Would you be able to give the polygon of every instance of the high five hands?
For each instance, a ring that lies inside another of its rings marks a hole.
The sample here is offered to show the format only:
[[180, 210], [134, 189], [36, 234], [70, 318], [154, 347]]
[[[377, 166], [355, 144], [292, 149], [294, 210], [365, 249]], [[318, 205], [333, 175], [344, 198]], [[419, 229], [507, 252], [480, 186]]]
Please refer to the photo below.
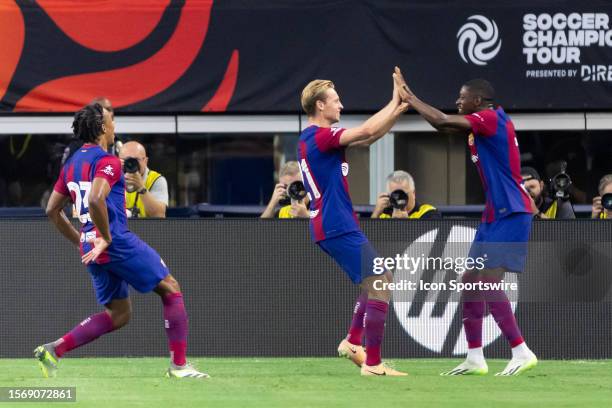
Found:
[[402, 101], [407, 103], [411, 103], [411, 102], [415, 97], [414, 93], [411, 90], [406, 83], [406, 82], [399, 67], [395, 66], [394, 71], [393, 77], [395, 82], [396, 87], [399, 91], [399, 95]]
[[[406, 93], [402, 89], [402, 84], [396, 72], [392, 73], [394, 84], [393, 95], [393, 99], [397, 105], [396, 109], [399, 114], [403, 113], [407, 111], [410, 106], [409, 102], [402, 96], [402, 92]], [[396, 70], [400, 70], [397, 68], [396, 66]], [[400, 74], [401, 76], [401, 71]]]

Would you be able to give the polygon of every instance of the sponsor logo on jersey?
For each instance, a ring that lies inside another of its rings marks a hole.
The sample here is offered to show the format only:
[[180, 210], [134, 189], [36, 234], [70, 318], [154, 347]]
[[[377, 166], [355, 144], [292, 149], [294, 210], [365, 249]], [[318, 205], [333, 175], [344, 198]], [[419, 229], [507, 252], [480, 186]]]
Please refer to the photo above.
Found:
[[107, 165], [102, 171], [104, 173], [110, 176], [114, 176], [114, 170], [112, 166], [111, 165]]

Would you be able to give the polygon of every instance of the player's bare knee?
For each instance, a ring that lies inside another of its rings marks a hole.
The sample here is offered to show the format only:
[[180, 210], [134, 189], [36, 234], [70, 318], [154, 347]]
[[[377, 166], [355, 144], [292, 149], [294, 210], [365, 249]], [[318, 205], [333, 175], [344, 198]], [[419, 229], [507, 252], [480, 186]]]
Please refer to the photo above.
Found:
[[128, 324], [130, 320], [131, 316], [131, 310], [127, 310], [129, 311], [123, 311], [116, 313], [112, 313], [111, 317], [113, 321], [113, 326], [117, 329], [122, 327]]
[[363, 283], [365, 288], [368, 293], [368, 298], [371, 299], [383, 301], [388, 303], [391, 297], [391, 293], [388, 287], [389, 280], [388, 275], [384, 274], [380, 275], [371, 276], [365, 279]]
[[159, 282], [158, 286], [154, 290], [157, 294], [163, 297], [169, 294], [180, 293], [181, 291], [178, 281], [172, 276], [168, 274], [163, 280]]
[[132, 311], [132, 307], [130, 299], [126, 298], [127, 299], [117, 299], [112, 301], [106, 305], [106, 311], [109, 315], [113, 323], [113, 327], [116, 329], [120, 328], [126, 325], [130, 321]]

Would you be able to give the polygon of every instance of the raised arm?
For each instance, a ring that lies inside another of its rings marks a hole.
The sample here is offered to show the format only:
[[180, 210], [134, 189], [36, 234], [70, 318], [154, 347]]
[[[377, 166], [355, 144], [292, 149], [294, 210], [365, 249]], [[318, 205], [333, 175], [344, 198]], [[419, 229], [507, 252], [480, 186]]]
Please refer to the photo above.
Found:
[[463, 115], [448, 115], [420, 100], [411, 90], [406, 83], [399, 68], [395, 66], [395, 77], [400, 88], [399, 92], [402, 100], [406, 101], [429, 123], [436, 129], [443, 132], [465, 134], [469, 133], [472, 128], [471, 124]]
[[353, 146], [357, 145], [364, 146], [369, 146], [383, 136], [390, 130], [402, 113], [404, 113], [409, 107], [408, 103], [401, 101], [399, 91], [397, 78], [395, 73], [393, 74], [394, 84], [393, 96], [390, 102], [378, 112], [372, 116], [361, 125], [355, 128], [345, 130], [340, 137], [339, 144], [345, 146]]

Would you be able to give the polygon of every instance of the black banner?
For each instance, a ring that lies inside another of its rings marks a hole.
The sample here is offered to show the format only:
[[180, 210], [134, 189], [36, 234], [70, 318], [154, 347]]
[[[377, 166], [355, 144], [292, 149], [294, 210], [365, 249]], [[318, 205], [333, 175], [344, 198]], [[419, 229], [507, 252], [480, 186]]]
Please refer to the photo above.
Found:
[[477, 76], [490, 80], [497, 89], [498, 102], [508, 110], [538, 111], [553, 110], [609, 110], [612, 100], [612, 4], [602, 1], [479, 2], [362, 0], [348, 1], [306, 0], [275, 0], [263, 2], [196, 0], [157, 0], [126, 5], [47, 0], [36, 1], [8, 1], [0, 9], [0, 53], [3, 63], [0, 72], [0, 110], [20, 112], [63, 112], [76, 110], [96, 96], [107, 95], [121, 112], [299, 112], [299, 92], [309, 80], [320, 78], [334, 80], [347, 112], [373, 111], [383, 106], [391, 95], [391, 73], [394, 65], [400, 65], [414, 92], [428, 102], [451, 111], [462, 83]]
[[[190, 320], [189, 354], [208, 356], [333, 356], [338, 343], [348, 329], [353, 305], [358, 292], [332, 260], [311, 242], [304, 220], [176, 220], [138, 220], [131, 223], [131, 228], [160, 253], [182, 287]], [[515, 312], [527, 342], [540, 358], [612, 358], [610, 251], [589, 250], [588, 244], [604, 244], [610, 247], [608, 223], [593, 221], [547, 221], [534, 224], [531, 241], [548, 243], [530, 248], [526, 272], [518, 278], [522, 289], [549, 291], [549, 302], [519, 299]], [[35, 346], [58, 338], [89, 315], [99, 311], [87, 271], [81, 264], [78, 252], [43, 220], [4, 220], [0, 221], [0, 258], [2, 262], [3, 287], [0, 340], [0, 357], [28, 357]], [[384, 348], [386, 357], [420, 357], [461, 356], [466, 349], [458, 303], [438, 300], [420, 305], [419, 311], [404, 302], [394, 302], [389, 310]], [[70, 354], [77, 356], [161, 356], [167, 353], [161, 302], [156, 294], [143, 295], [132, 293], [133, 315], [130, 325]], [[362, 227], [382, 256], [393, 256], [424, 237], [432, 238], [433, 247], [430, 254], [443, 253], [450, 243], [469, 239], [477, 225], [475, 221], [402, 221], [362, 220]], [[488, 357], [508, 357], [509, 348], [489, 315], [485, 320], [483, 344]], [[592, 297], [567, 298], [573, 293], [593, 293]]]

